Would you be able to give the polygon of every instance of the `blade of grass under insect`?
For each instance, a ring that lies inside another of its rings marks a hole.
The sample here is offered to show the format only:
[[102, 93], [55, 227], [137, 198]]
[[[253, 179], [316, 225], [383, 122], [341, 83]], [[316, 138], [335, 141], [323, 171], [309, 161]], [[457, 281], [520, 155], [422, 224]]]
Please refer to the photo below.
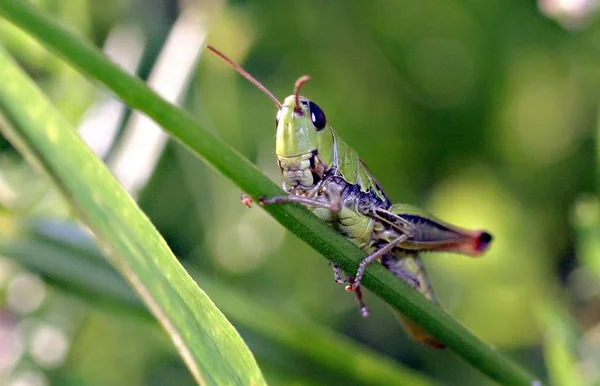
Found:
[[66, 121], [55, 109], [37, 87], [4, 51], [0, 49], [0, 117], [0, 129], [19, 151], [33, 164], [46, 173], [63, 194], [80, 219], [93, 233], [99, 245], [103, 248], [113, 265], [129, 283], [169, 335], [196, 381], [202, 385], [263, 385], [265, 382], [251, 353], [237, 332], [181, 266], [155, 228], [113, 177], [102, 162], [98, 160]]
[[[96, 49], [69, 32], [57, 22], [47, 17], [26, 2], [19, 0], [1, 0], [0, 5], [0, 14], [29, 33], [42, 43], [56, 52], [80, 71], [110, 88], [131, 107], [142, 111], [157, 122], [168, 132], [255, 199], [261, 196], [281, 195], [282, 191], [247, 160], [229, 146], [199, 125], [190, 114], [161, 99], [138, 79], [129, 76], [108, 60]], [[371, 265], [362, 282], [365, 287], [434, 335], [465, 360], [496, 381], [508, 385], [540, 385], [539, 381], [517, 364], [478, 339], [449, 315], [422, 297], [379, 265]], [[265, 208], [276, 220], [323, 255], [347, 272], [354, 272], [364, 255], [357, 247], [339, 235], [304, 208], [292, 205], [280, 206], [273, 205]]]
[[[269, 307], [190, 269], [188, 271], [234, 323], [253, 333], [309, 359], [314, 366], [325, 369], [341, 378], [345, 377], [358, 384], [373, 385], [406, 385], [423, 386], [434, 385], [431, 381], [409, 369], [402, 368], [392, 360], [353, 342], [343, 336], [309, 321], [285, 315], [280, 311]], [[10, 233], [17, 233], [19, 237], [3, 238], [0, 230], [0, 254], [11, 258], [60, 287], [96, 301], [116, 303], [120, 309], [127, 309], [131, 313], [148, 315], [136, 297], [111, 267], [81, 228], [72, 223], [46, 219], [29, 219], [25, 222], [15, 218], [7, 218], [3, 223], [11, 223], [14, 228]]]

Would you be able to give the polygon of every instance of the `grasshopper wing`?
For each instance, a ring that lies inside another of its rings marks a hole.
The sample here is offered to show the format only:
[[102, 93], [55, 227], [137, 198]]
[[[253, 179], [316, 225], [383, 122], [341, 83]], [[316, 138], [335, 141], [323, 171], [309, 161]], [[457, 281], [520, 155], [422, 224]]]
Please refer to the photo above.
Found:
[[471, 230], [465, 229], [455, 226], [436, 218], [422, 210], [407, 204], [396, 204], [390, 207], [388, 211], [408, 222], [414, 226], [415, 232], [414, 236], [409, 240], [400, 246], [405, 249], [423, 251], [443, 251], [463, 254], [471, 256], [480, 256], [486, 251], [492, 240], [492, 235], [486, 231], [480, 230]]

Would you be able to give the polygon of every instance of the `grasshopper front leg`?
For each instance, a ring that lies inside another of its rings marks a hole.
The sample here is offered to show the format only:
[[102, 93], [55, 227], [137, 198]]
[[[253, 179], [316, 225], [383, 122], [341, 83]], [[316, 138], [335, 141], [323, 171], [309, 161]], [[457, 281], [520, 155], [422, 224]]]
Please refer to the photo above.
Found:
[[[301, 196], [291, 195], [285, 196], [277, 196], [269, 198], [259, 197], [259, 203], [263, 205], [283, 204], [290, 203], [296, 203], [308, 206], [318, 207], [330, 210], [334, 212], [339, 212], [341, 209], [341, 196], [338, 201], [334, 196], [328, 200], [319, 199]], [[246, 207], [250, 208], [253, 201], [249, 196], [242, 192], [240, 199], [241, 203]]]
[[269, 198], [261, 197], [259, 200], [261, 204], [266, 205], [290, 203], [296, 203], [308, 206], [323, 208], [335, 212], [339, 212], [342, 208], [342, 200], [340, 190], [333, 186], [326, 186], [322, 188], [322, 194], [318, 194], [318, 198], [314, 198], [289, 194], [286, 196], [277, 196]]

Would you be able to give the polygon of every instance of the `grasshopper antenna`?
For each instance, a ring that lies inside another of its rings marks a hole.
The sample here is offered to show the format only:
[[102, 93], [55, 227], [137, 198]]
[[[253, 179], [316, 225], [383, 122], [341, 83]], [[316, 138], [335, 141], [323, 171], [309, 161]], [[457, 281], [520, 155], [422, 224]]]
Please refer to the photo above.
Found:
[[297, 113], [301, 114], [302, 110], [300, 106], [300, 99], [299, 101], [300, 96], [299, 93], [301, 88], [304, 84], [310, 80], [310, 76], [306, 75], [304, 75], [297, 80], [295, 84], [294, 92], [295, 100], [295, 106], [294, 111]]
[[231, 59], [211, 45], [206, 45], [207, 48], [221, 58], [231, 65], [234, 69], [269, 97], [276, 105], [279, 110], [282, 110], [282, 105], [274, 95], [264, 86], [254, 78], [240, 66]]

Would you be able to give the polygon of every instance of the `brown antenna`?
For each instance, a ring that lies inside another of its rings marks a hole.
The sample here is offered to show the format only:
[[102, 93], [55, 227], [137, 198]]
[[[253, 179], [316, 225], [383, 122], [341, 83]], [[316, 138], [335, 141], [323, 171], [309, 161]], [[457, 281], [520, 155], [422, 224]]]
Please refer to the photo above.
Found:
[[306, 75], [304, 75], [297, 80], [295, 84], [294, 92], [295, 100], [295, 106], [294, 111], [301, 114], [302, 112], [299, 99], [300, 95], [299, 94], [301, 88], [304, 84], [310, 80], [310, 76]]
[[247, 72], [240, 66], [231, 59], [217, 49], [210, 45], [206, 45], [207, 48], [220, 57], [228, 63], [239, 73], [253, 84], [270, 98], [276, 105], [279, 110], [282, 110], [282, 105], [274, 95], [264, 86], [260, 83]]

